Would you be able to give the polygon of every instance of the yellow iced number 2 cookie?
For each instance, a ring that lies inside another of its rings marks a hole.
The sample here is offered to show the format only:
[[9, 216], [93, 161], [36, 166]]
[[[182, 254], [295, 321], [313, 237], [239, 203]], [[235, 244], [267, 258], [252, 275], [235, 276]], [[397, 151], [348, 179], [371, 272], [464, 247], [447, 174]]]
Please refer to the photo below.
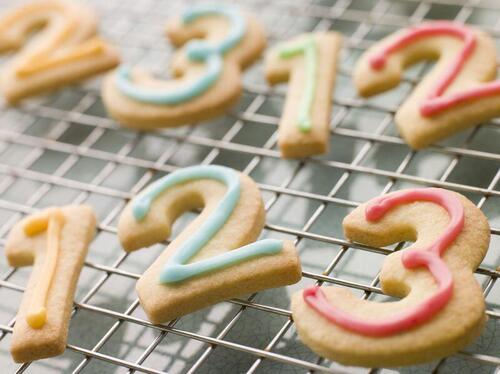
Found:
[[500, 81], [494, 81], [497, 71], [495, 42], [489, 35], [477, 29], [454, 22], [446, 21], [435, 21], [407, 28], [393, 34], [376, 43], [362, 55], [355, 69], [354, 81], [361, 96], [370, 96], [387, 90], [398, 85], [404, 68], [418, 61], [438, 58], [437, 62], [431, 71], [418, 85], [396, 112], [395, 121], [403, 138], [412, 148], [420, 149], [466, 128], [500, 115]]
[[120, 217], [118, 228], [119, 237], [125, 251], [132, 251], [160, 242], [168, 237], [173, 223], [183, 212], [197, 208], [203, 209], [200, 215], [170, 243], [166, 249], [137, 282], [137, 290], [141, 304], [152, 323], [162, 323], [226, 299], [269, 288], [282, 286], [300, 281], [301, 267], [293, 242], [271, 239], [266, 239], [255, 242], [263, 227], [265, 216], [263, 204], [258, 188], [249, 177], [228, 168], [220, 166], [195, 166], [176, 171], [150, 185], [129, 203]]
[[[115, 50], [96, 35], [96, 18], [93, 12], [85, 6], [68, 1], [47, 0], [33, 2], [7, 12], [0, 17], [0, 53], [20, 49], [18, 53], [5, 65], [1, 69], [1, 90], [7, 101], [13, 103], [25, 97], [72, 83], [79, 80], [109, 69], [118, 64], [118, 56]], [[34, 39], [27, 41], [33, 30], [43, 26]]]
[[59, 208], [50, 208], [26, 218], [14, 226], [7, 239], [5, 251], [9, 264], [16, 267], [34, 265], [33, 269], [16, 318], [11, 345], [11, 354], [16, 362], [25, 362], [57, 355], [62, 353], [66, 346], [69, 320], [76, 284], [86, 256], [89, 244], [94, 235], [96, 223], [94, 213], [90, 207], [73, 205]]
[[294, 295], [292, 302], [292, 312], [301, 339], [320, 355], [347, 365], [366, 366], [396, 366], [414, 364], [444, 357], [464, 347], [480, 334], [486, 319], [483, 293], [473, 274], [486, 254], [489, 243], [490, 231], [487, 220], [480, 210], [466, 198], [454, 192], [436, 188], [419, 189], [398, 191], [372, 200], [358, 207], [345, 218], [343, 224], [346, 237], [351, 240], [372, 246], [383, 246], [402, 241], [416, 241], [411, 246], [391, 254], [385, 259], [380, 275], [380, 284], [384, 293], [402, 299], [398, 301], [381, 303], [359, 299], [347, 290], [334, 287], [311, 287]]
[[215, 117], [222, 114], [239, 98], [242, 89], [241, 70], [257, 59], [265, 46], [265, 36], [262, 28], [253, 16], [245, 14], [234, 7], [204, 4], [190, 8], [167, 26], [167, 33], [174, 46], [186, 45], [174, 55], [171, 68], [175, 79], [167, 80], [157, 79], [140, 70], [124, 65], [108, 76], [103, 87], [103, 96], [106, 107], [110, 115], [129, 127], [142, 128], [168, 127], [181, 125]]
[[335, 80], [337, 58], [341, 43], [341, 38], [339, 34], [334, 32], [319, 32], [299, 36], [274, 48], [267, 54], [265, 64], [265, 72], [268, 81], [273, 84], [289, 80], [289, 86], [285, 105], [279, 125], [278, 142], [282, 156], [286, 158], [300, 158], [324, 153], [328, 150], [330, 127], [330, 120], [332, 93]]

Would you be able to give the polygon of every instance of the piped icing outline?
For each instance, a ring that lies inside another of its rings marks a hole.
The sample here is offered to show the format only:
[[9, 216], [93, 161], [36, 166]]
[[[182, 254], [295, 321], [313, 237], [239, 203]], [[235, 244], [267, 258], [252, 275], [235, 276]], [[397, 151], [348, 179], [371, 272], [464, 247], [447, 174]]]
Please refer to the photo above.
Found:
[[238, 44], [246, 34], [246, 19], [238, 10], [225, 6], [205, 4], [193, 7], [185, 12], [182, 16], [183, 23], [188, 24], [201, 17], [215, 15], [227, 17], [230, 25], [228, 35], [220, 42], [212, 44], [202, 40], [192, 40], [186, 45], [185, 50], [189, 60], [195, 62], [204, 62], [206, 66], [205, 72], [195, 80], [188, 82], [184, 87], [178, 87], [174, 90], [154, 89], [139, 86], [133, 82], [131, 66], [122, 65], [117, 69], [115, 82], [120, 92], [133, 99], [142, 102], [159, 105], [173, 105], [182, 103], [201, 95], [216, 83], [222, 73], [224, 62], [222, 56]]
[[289, 59], [297, 56], [298, 55], [303, 55], [305, 62], [305, 87], [303, 92], [298, 110], [297, 119], [298, 126], [301, 132], [306, 133], [310, 132], [312, 128], [312, 122], [311, 115], [314, 99], [317, 82], [318, 46], [314, 36], [310, 35], [304, 39], [293, 43], [289, 43], [279, 48], [279, 57], [285, 59]]
[[450, 216], [450, 222], [442, 234], [432, 243], [425, 248], [406, 250], [401, 258], [403, 264], [408, 270], [424, 266], [431, 272], [438, 285], [438, 291], [420, 303], [406, 310], [381, 320], [364, 319], [342, 310], [329, 303], [323, 291], [317, 286], [310, 287], [304, 290], [303, 298], [307, 305], [329, 321], [341, 327], [362, 335], [373, 336], [389, 336], [415, 327], [429, 320], [442, 309], [446, 306], [453, 294], [453, 277], [447, 265], [441, 258], [444, 253], [462, 231], [464, 226], [464, 208], [458, 197], [450, 191], [436, 188], [423, 188], [396, 192], [376, 199], [367, 206], [365, 216], [368, 221], [377, 222], [391, 209], [402, 204], [407, 204], [419, 201], [430, 201], [445, 208]]
[[43, 264], [43, 272], [40, 273], [40, 279], [38, 279], [31, 299], [29, 308], [25, 318], [29, 326], [35, 329], [40, 329], [46, 324], [47, 318], [47, 299], [55, 274], [60, 248], [61, 234], [65, 221], [65, 217], [61, 209], [55, 208], [44, 214], [28, 218], [24, 226], [24, 231], [27, 236], [34, 236], [39, 234], [44, 231], [47, 231], [47, 240], [45, 256]]
[[266, 239], [205, 259], [193, 263], [185, 264], [195, 255], [210, 241], [229, 219], [240, 198], [241, 182], [238, 173], [227, 167], [212, 165], [190, 167], [178, 170], [158, 180], [150, 185], [131, 201], [131, 208], [134, 219], [139, 222], [145, 219], [155, 199], [170, 188], [195, 180], [206, 179], [215, 180], [223, 183], [228, 187], [224, 196], [208, 218], [201, 224], [197, 231], [184, 242], [169, 259], [160, 273], [160, 282], [167, 284], [178, 282], [212, 271], [222, 269], [255, 257], [279, 253], [283, 248], [283, 240]]
[[456, 59], [452, 62], [451, 67], [437, 83], [420, 106], [420, 112], [423, 117], [431, 117], [439, 114], [448, 109], [472, 99], [476, 99], [493, 95], [500, 93], [500, 81], [495, 81], [487, 83], [482, 83], [476, 87], [459, 92], [445, 95], [446, 91], [456, 78], [476, 47], [477, 41], [476, 35], [474, 31], [456, 22], [446, 21], [436, 21], [408, 28], [404, 33], [387, 45], [380, 51], [376, 51], [370, 56], [369, 61], [371, 68], [375, 70], [382, 70], [385, 66], [387, 60], [391, 54], [403, 48], [416, 40], [431, 36], [447, 35], [459, 38], [464, 41], [464, 46], [458, 54]]

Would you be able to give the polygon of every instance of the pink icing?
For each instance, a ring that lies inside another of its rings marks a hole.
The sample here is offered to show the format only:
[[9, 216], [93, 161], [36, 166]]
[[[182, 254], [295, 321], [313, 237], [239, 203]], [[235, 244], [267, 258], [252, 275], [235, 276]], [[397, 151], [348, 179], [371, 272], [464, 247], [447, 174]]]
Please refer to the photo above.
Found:
[[420, 111], [423, 116], [431, 116], [458, 104], [465, 102], [471, 99], [476, 99], [489, 96], [500, 93], [500, 82], [496, 81], [479, 86], [460, 93], [451, 94], [444, 97], [442, 96], [450, 85], [456, 78], [464, 65], [473, 52], [476, 45], [476, 37], [473, 31], [457, 23], [448, 21], [437, 21], [410, 28], [404, 33], [380, 51], [372, 56], [369, 61], [371, 66], [374, 70], [379, 70], [383, 69], [390, 54], [419, 39], [430, 36], [448, 35], [462, 39], [465, 45], [444, 75], [437, 83], [424, 102], [420, 105]]
[[446, 229], [432, 244], [425, 248], [406, 250], [402, 256], [402, 264], [409, 269], [425, 266], [432, 274], [438, 286], [438, 290], [419, 304], [389, 317], [382, 321], [364, 319], [341, 310], [330, 304], [322, 290], [317, 285], [303, 291], [303, 298], [308, 305], [328, 320], [344, 328], [360, 334], [372, 336], [388, 336], [412, 328], [430, 319], [447, 304], [453, 293], [453, 278], [446, 264], [441, 258], [444, 252], [462, 231], [464, 224], [464, 213], [463, 206], [456, 195], [448, 191], [436, 188], [425, 188], [396, 192], [376, 199], [367, 206], [365, 216], [368, 221], [377, 222], [391, 209], [401, 204], [406, 204], [418, 201], [427, 201], [435, 203], [445, 208], [450, 216], [450, 221]]

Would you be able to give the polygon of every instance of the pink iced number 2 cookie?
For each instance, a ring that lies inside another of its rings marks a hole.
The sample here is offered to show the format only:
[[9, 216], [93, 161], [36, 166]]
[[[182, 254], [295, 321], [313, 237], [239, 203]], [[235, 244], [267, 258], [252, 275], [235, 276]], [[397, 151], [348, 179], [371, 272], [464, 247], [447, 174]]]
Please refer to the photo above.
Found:
[[495, 81], [497, 66], [495, 44], [492, 38], [480, 30], [454, 22], [446, 21], [435, 21], [403, 29], [381, 40], [365, 52], [357, 63], [354, 74], [354, 80], [359, 93], [363, 96], [369, 96], [385, 91], [398, 85], [404, 68], [422, 60], [438, 59], [436, 65], [418, 85], [410, 96], [397, 110], [395, 119], [401, 135], [412, 148], [420, 149], [464, 129], [500, 115], [500, 81]]
[[488, 248], [490, 232], [487, 220], [479, 209], [462, 195], [438, 188], [419, 189], [398, 191], [375, 199], [357, 208], [344, 219], [344, 231], [348, 239], [370, 246], [383, 246], [402, 241], [416, 241], [409, 247], [391, 254], [385, 260], [380, 275], [381, 288], [385, 294], [403, 299], [398, 301], [382, 303], [358, 299], [347, 290], [334, 287], [311, 287], [294, 295], [292, 303], [292, 312], [301, 339], [319, 354], [348, 365], [369, 366], [396, 366], [418, 363], [443, 357], [455, 352], [470, 343], [480, 332], [486, 319], [482, 290], [474, 278], [473, 273], [484, 257]]

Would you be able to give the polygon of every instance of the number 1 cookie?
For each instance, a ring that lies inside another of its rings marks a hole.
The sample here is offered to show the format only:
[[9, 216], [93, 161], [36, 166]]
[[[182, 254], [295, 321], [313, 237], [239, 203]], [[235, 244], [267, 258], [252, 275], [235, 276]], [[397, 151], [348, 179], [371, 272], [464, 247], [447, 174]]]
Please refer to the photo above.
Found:
[[438, 188], [425, 188], [399, 191], [372, 200], [358, 207], [345, 218], [343, 223], [345, 235], [348, 239], [370, 246], [383, 246], [402, 241], [415, 241], [410, 247], [393, 253], [386, 257], [380, 275], [380, 284], [384, 293], [402, 299], [383, 303], [359, 299], [346, 289], [334, 287], [311, 287], [294, 295], [292, 301], [292, 312], [300, 338], [318, 354], [347, 365], [374, 367], [410, 365], [445, 357], [463, 348], [479, 335], [486, 320], [483, 292], [473, 273], [484, 257], [489, 245], [490, 229], [486, 218], [476, 206], [462, 195]]
[[[114, 49], [96, 35], [97, 27], [95, 14], [85, 6], [69, 1], [43, 0], [33, 2], [7, 12], [0, 17], [0, 53], [19, 50], [15, 56], [1, 68], [0, 88], [7, 102], [14, 103], [26, 97], [73, 83], [114, 67], [118, 64], [118, 55]], [[34, 29], [39, 31], [33, 40], [27, 41]]]
[[265, 64], [266, 78], [271, 85], [289, 80], [289, 87], [285, 105], [279, 126], [278, 137], [278, 144], [283, 158], [301, 158], [326, 152], [328, 148], [330, 131], [330, 119], [332, 95], [335, 79], [337, 58], [341, 43], [341, 38], [339, 34], [334, 32], [305, 34], [277, 46], [267, 54]]
[[395, 121], [403, 138], [413, 149], [419, 149], [441, 140], [459, 131], [478, 124], [500, 115], [500, 81], [494, 81], [497, 71], [495, 42], [489, 35], [475, 28], [449, 21], [435, 21], [407, 28], [393, 34], [376, 43], [362, 55], [355, 68], [354, 80], [359, 93], [363, 96], [369, 96], [385, 91], [398, 85], [404, 68], [422, 60], [439, 59], [431, 71], [417, 86], [396, 112]]
[[177, 126], [212, 118], [222, 114], [239, 99], [242, 90], [241, 71], [259, 57], [265, 46], [265, 37], [263, 29], [254, 17], [230, 6], [210, 5], [206, 4], [192, 7], [168, 24], [167, 33], [172, 43], [177, 47], [184, 46], [173, 57], [171, 69], [175, 79], [169, 80], [158, 79], [139, 69], [123, 65], [107, 77], [103, 86], [103, 98], [108, 112], [125, 126], [142, 129]]
[[11, 353], [15, 362], [26, 362], [61, 354], [65, 350], [70, 316], [77, 281], [86, 256], [89, 244], [95, 234], [96, 220], [91, 207], [74, 205], [57, 208], [50, 208], [26, 218], [15, 225], [8, 236], [5, 248], [5, 253], [10, 265], [16, 267], [33, 265], [33, 269], [17, 315], [11, 342]]
[[168, 237], [174, 222], [183, 212], [202, 207], [202, 213], [170, 243], [165, 250], [140, 278], [136, 287], [141, 304], [151, 322], [162, 323], [226, 299], [298, 282], [301, 277], [301, 267], [293, 242], [271, 239], [256, 241], [264, 225], [265, 211], [258, 187], [249, 177], [226, 167], [210, 165], [190, 167], [176, 171], [150, 185], [129, 203], [120, 217], [118, 228], [119, 237], [125, 251], [133, 251], [162, 241]]

